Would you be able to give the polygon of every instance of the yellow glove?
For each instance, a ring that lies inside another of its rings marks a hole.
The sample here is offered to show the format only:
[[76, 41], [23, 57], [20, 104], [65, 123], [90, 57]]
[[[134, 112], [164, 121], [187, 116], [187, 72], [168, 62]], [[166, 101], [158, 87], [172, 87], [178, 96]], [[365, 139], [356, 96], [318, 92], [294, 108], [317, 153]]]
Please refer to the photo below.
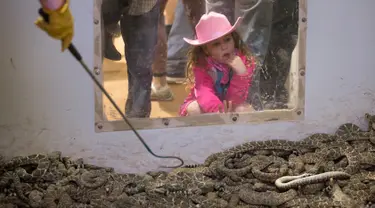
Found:
[[53, 38], [58, 39], [62, 41], [62, 46], [61, 50], [64, 51], [71, 44], [73, 37], [74, 33], [74, 29], [73, 18], [70, 11], [69, 6], [69, 0], [66, 0], [65, 4], [59, 9], [53, 11], [46, 8], [41, 9], [44, 14], [48, 15], [48, 20], [49, 18], [48, 24], [41, 16], [34, 22], [40, 29], [44, 31]]

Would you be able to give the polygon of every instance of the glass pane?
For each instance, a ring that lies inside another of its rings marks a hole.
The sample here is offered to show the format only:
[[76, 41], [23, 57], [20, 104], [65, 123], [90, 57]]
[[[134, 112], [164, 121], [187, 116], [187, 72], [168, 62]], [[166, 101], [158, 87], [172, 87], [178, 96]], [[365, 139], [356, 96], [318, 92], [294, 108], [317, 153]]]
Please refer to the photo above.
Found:
[[[292, 77], [290, 71], [292, 53], [295, 49], [298, 38], [298, 0], [285, 1], [263, 0], [172, 0], [136, 1], [102, 0], [102, 45], [104, 86], [128, 117], [145, 118], [191, 116], [209, 113], [247, 112], [293, 108], [290, 103]], [[103, 96], [103, 110], [108, 120], [121, 120], [120, 116], [105, 96]]]

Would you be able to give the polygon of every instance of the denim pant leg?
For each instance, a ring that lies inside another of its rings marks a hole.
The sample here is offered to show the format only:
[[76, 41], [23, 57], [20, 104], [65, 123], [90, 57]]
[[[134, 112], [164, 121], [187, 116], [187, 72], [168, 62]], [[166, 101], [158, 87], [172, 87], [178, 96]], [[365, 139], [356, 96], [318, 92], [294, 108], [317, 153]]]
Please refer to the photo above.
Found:
[[185, 78], [185, 66], [187, 62], [187, 53], [190, 45], [183, 40], [183, 37], [194, 38], [194, 31], [193, 31], [188, 18], [185, 13], [184, 6], [182, 0], [178, 0], [175, 11], [174, 21], [171, 28], [167, 43], [168, 47], [167, 60], [167, 67], [166, 69], [168, 77], [177, 78]]
[[125, 114], [129, 117], [149, 117], [151, 110], [151, 103], [150, 98], [152, 78], [152, 65], [154, 57], [154, 53], [157, 42], [157, 34], [160, 9], [160, 5], [158, 2], [152, 10], [142, 15], [132, 16], [124, 13], [120, 21], [122, 36], [125, 44], [126, 58], [127, 63], [128, 79], [129, 90], [125, 108]]
[[253, 54], [258, 57], [258, 59], [262, 64], [264, 61], [264, 59], [267, 53], [270, 39], [272, 25], [273, 7], [273, 0], [236, 0], [235, 9], [235, 18], [242, 16], [243, 18], [242, 22], [240, 26], [237, 30], [243, 39], [247, 44], [250, 48]]
[[157, 44], [155, 50], [155, 55], [153, 65], [153, 75], [158, 77], [163, 76], [165, 76], [166, 69], [167, 53], [167, 37], [165, 23], [165, 19], [163, 13], [165, 9], [168, 0], [159, 0], [160, 4], [160, 14], [158, 24]]

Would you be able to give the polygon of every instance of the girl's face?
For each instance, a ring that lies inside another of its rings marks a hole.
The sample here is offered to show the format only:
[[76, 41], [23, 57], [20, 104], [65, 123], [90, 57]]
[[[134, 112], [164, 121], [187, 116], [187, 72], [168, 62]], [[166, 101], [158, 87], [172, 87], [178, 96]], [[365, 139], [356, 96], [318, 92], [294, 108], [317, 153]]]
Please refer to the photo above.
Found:
[[211, 42], [207, 43], [205, 49], [206, 53], [216, 60], [222, 63], [226, 63], [232, 56], [234, 53], [235, 46], [232, 34], [228, 34], [228, 35], [222, 37], [218, 39]]

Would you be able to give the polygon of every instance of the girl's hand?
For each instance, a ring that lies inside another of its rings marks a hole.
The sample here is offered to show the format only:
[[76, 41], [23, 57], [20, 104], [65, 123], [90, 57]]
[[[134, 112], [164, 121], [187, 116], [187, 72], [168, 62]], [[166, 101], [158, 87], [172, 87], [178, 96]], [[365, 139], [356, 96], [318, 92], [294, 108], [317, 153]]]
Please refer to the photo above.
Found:
[[246, 74], [246, 67], [245, 65], [239, 56], [235, 55], [232, 56], [232, 57], [227, 60], [227, 63], [237, 74], [241, 75]]

